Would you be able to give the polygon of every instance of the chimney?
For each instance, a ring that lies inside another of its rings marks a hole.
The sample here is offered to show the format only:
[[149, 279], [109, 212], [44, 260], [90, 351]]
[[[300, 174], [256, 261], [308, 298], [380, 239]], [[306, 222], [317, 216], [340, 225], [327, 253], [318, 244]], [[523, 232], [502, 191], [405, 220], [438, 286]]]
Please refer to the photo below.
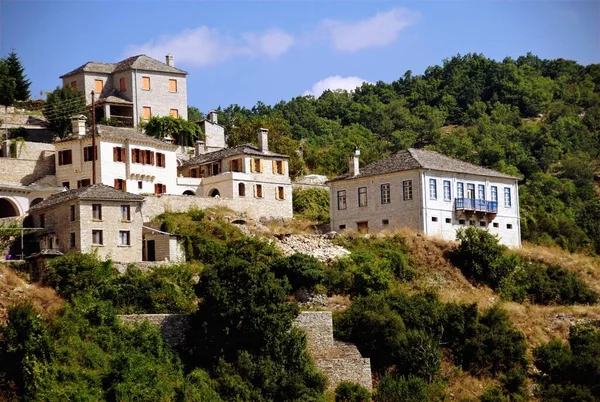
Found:
[[258, 131], [258, 139], [259, 149], [262, 153], [268, 151], [268, 129], [263, 128], [259, 128]]
[[174, 67], [174, 58], [173, 54], [170, 53], [166, 55], [166, 64], [169, 66]]
[[359, 169], [359, 161], [360, 151], [357, 146], [355, 150], [354, 155], [350, 157], [349, 162], [349, 175], [352, 177], [358, 176], [360, 172]]
[[213, 109], [213, 110], [210, 111], [208, 115], [208, 120], [213, 123], [216, 124], [218, 124], [218, 116], [217, 111]]
[[204, 153], [205, 147], [205, 142], [201, 140], [199, 140], [195, 142], [194, 151], [195, 149], [195, 156], [198, 156]]
[[86, 122], [87, 118], [83, 115], [75, 115], [71, 117], [72, 127], [72, 137], [79, 138], [84, 137], [86, 134]]
[[168, 144], [173, 144], [173, 140], [174, 141], [172, 137], [168, 134], [162, 139], [163, 141], [164, 142]]

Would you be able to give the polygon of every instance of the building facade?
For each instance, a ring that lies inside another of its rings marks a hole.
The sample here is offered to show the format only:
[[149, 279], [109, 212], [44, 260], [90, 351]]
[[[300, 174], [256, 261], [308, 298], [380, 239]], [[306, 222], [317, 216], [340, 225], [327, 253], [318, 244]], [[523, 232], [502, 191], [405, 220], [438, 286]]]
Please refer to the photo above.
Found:
[[495, 171], [453, 159], [432, 151], [409, 149], [360, 169], [358, 153], [350, 159], [350, 172], [330, 181], [331, 230], [355, 229], [364, 232], [370, 232], [403, 227], [448, 240], [456, 240], [456, 230], [462, 227], [472, 226], [487, 230], [498, 237], [503, 244], [513, 247], [521, 247], [520, 220], [517, 178]]
[[104, 118], [113, 120], [124, 126], [137, 126], [140, 122], [148, 119], [152, 116], [172, 116], [187, 119], [187, 93], [186, 80], [187, 72], [174, 67], [173, 55], [168, 54], [164, 63], [144, 55], [134, 56], [117, 63], [108, 63], [88, 62], [74, 70], [61, 76], [64, 85], [83, 90], [86, 96], [86, 101], [89, 106], [92, 102], [91, 92], [94, 91], [97, 108], [97, 117], [99, 121]]

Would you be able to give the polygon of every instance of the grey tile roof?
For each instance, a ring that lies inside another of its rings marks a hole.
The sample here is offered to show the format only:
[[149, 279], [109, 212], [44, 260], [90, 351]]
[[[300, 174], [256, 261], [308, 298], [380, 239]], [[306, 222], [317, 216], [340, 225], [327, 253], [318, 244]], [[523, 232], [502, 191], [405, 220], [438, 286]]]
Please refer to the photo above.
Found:
[[288, 158], [288, 156], [269, 151], [261, 151], [255, 146], [250, 144], [246, 144], [235, 147], [223, 149], [199, 155], [183, 163], [183, 166], [192, 166], [214, 162], [233, 156], [240, 155], [246, 155], [268, 157]]
[[[105, 139], [115, 139], [121, 141], [128, 140], [135, 143], [149, 144], [158, 147], [174, 150], [178, 147], [173, 144], [169, 144], [154, 137], [149, 136], [140, 132], [133, 128], [108, 126], [102, 125], [97, 125], [97, 137]], [[71, 141], [81, 139], [78, 137], [69, 137], [71, 136], [54, 141], [57, 143]], [[91, 138], [91, 131], [89, 127], [85, 129], [87, 133], [83, 138]]]
[[105, 103], [112, 103], [132, 105], [134, 103], [125, 96], [124, 96], [122, 92], [116, 89], [112, 89], [109, 93], [105, 95], [100, 97], [97, 102], [98, 104]]
[[386, 158], [361, 168], [359, 175], [352, 177], [346, 174], [337, 177], [331, 180], [331, 182], [341, 180], [372, 176], [400, 171], [419, 169], [426, 169], [493, 177], [512, 179], [518, 178], [490, 169], [452, 158], [431, 150], [409, 148], [408, 150], [401, 151]]
[[166, 64], [145, 55], [136, 55], [116, 63], [88, 62], [77, 68], [59, 77], [60, 78], [67, 77], [82, 72], [88, 72], [109, 74], [130, 69], [135, 69], [147, 71], [151, 71], [164, 72], [176, 74], [188, 74], [186, 71], [169, 66]]
[[78, 199], [81, 200], [128, 201], [133, 202], [141, 202], [145, 199], [143, 196], [118, 190], [113, 187], [102, 184], [95, 184], [89, 186], [65, 191], [55, 194], [35, 205], [30, 208], [30, 212], [33, 212], [63, 203]]

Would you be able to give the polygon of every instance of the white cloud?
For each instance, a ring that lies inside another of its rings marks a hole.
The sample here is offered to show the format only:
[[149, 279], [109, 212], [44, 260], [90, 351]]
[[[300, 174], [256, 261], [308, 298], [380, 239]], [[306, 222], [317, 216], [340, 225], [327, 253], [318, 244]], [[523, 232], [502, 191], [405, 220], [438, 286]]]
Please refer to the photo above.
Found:
[[359, 77], [354, 76], [344, 77], [338, 75], [334, 76], [331, 76], [317, 82], [312, 86], [311, 90], [306, 91], [303, 95], [313, 95], [318, 98], [324, 91], [329, 90], [344, 90], [351, 91], [362, 85], [364, 82], [369, 83], [369, 82]]
[[137, 54], [144, 54], [162, 61], [166, 54], [171, 53], [175, 56], [175, 63], [194, 66], [204, 66], [218, 64], [234, 57], [243, 55], [248, 56], [259, 56], [264, 55], [271, 58], [276, 58], [288, 51], [294, 43], [294, 37], [281, 29], [273, 29], [263, 32], [253, 32], [245, 33], [236, 38], [223, 34], [216, 29], [205, 26], [201, 26], [193, 29], [188, 29], [173, 35], [165, 35], [141, 45], [129, 45], [125, 52], [125, 57]]
[[396, 40], [402, 30], [413, 24], [418, 17], [418, 15], [404, 8], [395, 8], [387, 12], [379, 13], [372, 17], [361, 21], [342, 21], [327, 19], [322, 21], [320, 28], [321, 35], [325, 35], [328, 39], [332, 48], [339, 51], [352, 52], [372, 47], [378, 47], [390, 44]]

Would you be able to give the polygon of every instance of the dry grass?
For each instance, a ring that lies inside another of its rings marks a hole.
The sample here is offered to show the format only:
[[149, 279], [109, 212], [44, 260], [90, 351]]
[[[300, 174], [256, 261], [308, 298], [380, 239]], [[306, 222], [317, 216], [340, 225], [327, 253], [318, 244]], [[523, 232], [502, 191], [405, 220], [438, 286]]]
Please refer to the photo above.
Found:
[[316, 234], [315, 227], [315, 222], [311, 221], [294, 218], [289, 220], [280, 221], [278, 220], [270, 221], [263, 225], [259, 224], [252, 225], [251, 230], [256, 233], [267, 237], [271, 237], [282, 234], [292, 234], [311, 235]]
[[447, 387], [446, 394], [450, 400], [465, 401], [478, 401], [480, 396], [488, 387], [497, 385], [497, 381], [488, 377], [475, 377], [455, 366], [450, 360], [445, 358], [442, 362], [441, 372], [443, 377], [447, 379]]
[[28, 284], [25, 280], [18, 276], [16, 272], [6, 266], [0, 265], [0, 324], [4, 324], [6, 320], [7, 311], [9, 307], [17, 303], [30, 301], [48, 316], [53, 314], [62, 303], [62, 299], [57, 295], [53, 289], [32, 284]]

